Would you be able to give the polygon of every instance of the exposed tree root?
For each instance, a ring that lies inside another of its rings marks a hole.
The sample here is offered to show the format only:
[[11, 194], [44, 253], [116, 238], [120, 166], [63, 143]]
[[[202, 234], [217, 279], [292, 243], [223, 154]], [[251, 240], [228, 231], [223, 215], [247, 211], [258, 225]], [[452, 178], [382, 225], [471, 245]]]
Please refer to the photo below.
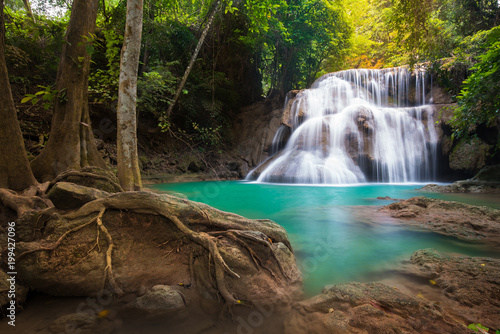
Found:
[[45, 200], [39, 197], [19, 195], [14, 191], [6, 189], [0, 188], [0, 200], [3, 204], [5, 206], [15, 211], [18, 217], [20, 217], [25, 213], [29, 211], [47, 208], [53, 204], [49, 200]]
[[49, 187], [51, 187], [56, 183], [65, 179], [68, 177], [75, 176], [90, 178], [104, 180], [108, 182], [121, 192], [123, 192], [124, 191], [122, 187], [116, 182], [114, 180], [107, 176], [89, 172], [84, 172], [77, 170], [68, 170], [64, 172], [63, 172], [56, 177], [56, 178], [51, 181]]
[[[278, 279], [278, 278], [272, 270], [265, 265], [265, 264], [258, 256], [248, 244], [239, 238], [235, 235], [235, 231], [218, 231], [214, 232], [209, 232], [209, 234], [214, 235], [224, 235], [241, 245], [248, 251], [257, 270], [260, 271], [260, 267], [261, 267], [268, 271], [270, 274], [274, 279]], [[269, 248], [273, 254], [274, 256], [274, 253], [270, 247]], [[280, 265], [280, 269], [282, 270], [282, 268]]]
[[267, 239], [266, 239], [264, 234], [260, 234], [261, 238], [260, 238], [253, 234], [247, 233], [243, 231], [239, 230], [229, 230], [226, 232], [231, 233], [232, 233], [241, 237], [246, 238], [255, 242], [263, 245], [269, 248], [271, 254], [276, 261], [280, 270], [282, 274], [285, 278], [289, 279], [289, 278], [281, 263], [277, 257], [271, 246], [271, 241]]
[[123, 291], [116, 283], [112, 269], [112, 253], [115, 245], [111, 236], [107, 229], [102, 222], [102, 218], [105, 212], [104, 208], [100, 210], [100, 211], [96, 219], [97, 224], [102, 232], [105, 234], [108, 245], [108, 248], [106, 252], [106, 261], [105, 274], [103, 278], [102, 288], [104, 289], [107, 277], [109, 283], [115, 292], [118, 296], [123, 295]]
[[[112, 253], [114, 248], [116, 247], [110, 234], [102, 222], [102, 218], [105, 212], [105, 208], [101, 209], [96, 217], [90, 220], [67, 231], [60, 236], [57, 241], [49, 245], [26, 251], [17, 256], [17, 260], [18, 260], [31, 253], [42, 251], [54, 251], [57, 249], [67, 236], [88, 226], [95, 222], [100, 230], [105, 234], [108, 245], [108, 248], [106, 252], [106, 264], [103, 277], [102, 288], [104, 289], [106, 281], [108, 281], [110, 285], [118, 296], [122, 295], [123, 291], [116, 283], [112, 269]], [[96, 245], [93, 246], [92, 249], [99, 245], [99, 231], [98, 229], [96, 239]]]
[[24, 252], [17, 256], [17, 260], [19, 260], [28, 254], [40, 251], [52, 251], [56, 249], [68, 235], [82, 229], [91, 224], [95, 221], [95, 218], [83, 224], [77, 226], [67, 231], [62, 235], [59, 237], [57, 241], [49, 245], [45, 246], [41, 246], [35, 249], [30, 250]]
[[[147, 192], [123, 192], [111, 195], [105, 198], [95, 200], [86, 204], [79, 209], [64, 216], [67, 219], [72, 220], [76, 219], [80, 220], [93, 215], [91, 220], [65, 232], [55, 243], [25, 252], [20, 257], [36, 251], [55, 250], [67, 236], [95, 222], [101, 232], [105, 235], [108, 246], [106, 253], [106, 263], [103, 284], [107, 281], [117, 294], [124, 293], [114, 279], [112, 264], [112, 254], [115, 247], [112, 237], [102, 221], [104, 213], [108, 210], [132, 211], [138, 213], [163, 216], [189, 239], [193, 242], [203, 247], [208, 253], [209, 277], [216, 279], [214, 285], [228, 306], [240, 304], [242, 303], [229, 292], [226, 282], [226, 274], [235, 278], [241, 277], [229, 267], [221, 255], [219, 249], [220, 240], [216, 237], [224, 236], [238, 243], [246, 249], [257, 269], [263, 268], [271, 273], [273, 279], [278, 277], [264, 263], [244, 239], [263, 245], [268, 248], [275, 259], [284, 277], [288, 278], [273, 250], [271, 241], [263, 232], [246, 233], [234, 221], [241, 218], [235, 215], [231, 216], [231, 222], [224, 223], [222, 215], [218, 216], [219, 211], [215, 210], [208, 224], [210, 228], [218, 227], [224, 231], [215, 231], [197, 232], [188, 227], [187, 223], [199, 227], [199, 220], [209, 219], [207, 214], [203, 209], [195, 208], [196, 218], [189, 211], [186, 218], [186, 202], [170, 196], [161, 196]], [[191, 283], [194, 283], [193, 265], [195, 255], [192, 249], [189, 256], [189, 266]], [[240, 228], [228, 230], [228, 226]], [[186, 223], [181, 221], [180, 217], [188, 222]], [[168, 243], [167, 241], [157, 246]], [[197, 224], [191, 224], [194, 220]], [[214, 270], [212, 275], [212, 264]], [[279, 238], [279, 234], [274, 237]]]

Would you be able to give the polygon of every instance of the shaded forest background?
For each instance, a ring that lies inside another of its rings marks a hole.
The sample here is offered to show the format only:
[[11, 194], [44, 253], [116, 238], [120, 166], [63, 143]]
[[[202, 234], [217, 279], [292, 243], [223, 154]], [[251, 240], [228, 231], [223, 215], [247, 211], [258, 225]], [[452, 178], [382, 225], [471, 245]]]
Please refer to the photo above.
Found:
[[[142, 43], [139, 70], [137, 106], [139, 129], [143, 126], [152, 134], [168, 133], [199, 152], [222, 153], [231, 143], [231, 123], [242, 107], [267, 97], [284, 97], [289, 90], [307, 88], [318, 77], [329, 72], [352, 68], [379, 68], [428, 63], [431, 73], [458, 103], [453, 121], [455, 141], [473, 137], [479, 125], [498, 126], [500, 82], [500, 13], [498, 0], [352, 0], [245, 0], [225, 2], [201, 0], [145, 0]], [[51, 112], [55, 102], [62, 95], [54, 87], [71, 6], [70, 0], [5, 0], [6, 57], [11, 85], [30, 159], [34, 158], [44, 146], [50, 134]], [[89, 105], [95, 135], [104, 142], [116, 140], [115, 124], [121, 49], [125, 24], [126, 1], [104, 0], [99, 3], [96, 33], [81, 39], [92, 60], [89, 81]], [[179, 99], [170, 115], [167, 111], [210, 15], [215, 10], [215, 17]]]

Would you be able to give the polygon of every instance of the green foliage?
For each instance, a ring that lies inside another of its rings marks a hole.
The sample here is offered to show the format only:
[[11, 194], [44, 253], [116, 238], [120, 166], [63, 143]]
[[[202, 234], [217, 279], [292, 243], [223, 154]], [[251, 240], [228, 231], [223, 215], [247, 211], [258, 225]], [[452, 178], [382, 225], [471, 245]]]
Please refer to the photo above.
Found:
[[149, 72], [143, 73], [143, 76], [138, 79], [138, 93], [137, 106], [139, 111], [149, 113], [155, 116], [159, 120], [167, 109], [170, 102], [171, 101], [169, 97], [175, 95], [177, 81], [175, 76], [170, 72], [169, 67], [176, 65], [178, 62], [167, 63], [165, 66], [160, 66]]
[[196, 135], [194, 140], [203, 143], [207, 147], [213, 149], [220, 149], [222, 146], [222, 139], [220, 133], [222, 126], [218, 126], [214, 128], [210, 127], [203, 127], [196, 123], [192, 124], [194, 130], [195, 130]]
[[487, 51], [488, 44], [487, 41], [490, 31], [480, 31], [473, 35], [465, 37], [460, 41], [451, 53], [452, 57], [437, 60], [432, 63], [431, 71], [436, 78], [440, 86], [448, 90], [448, 91], [454, 99], [460, 92], [462, 88], [463, 82], [470, 74], [470, 69], [479, 62], [479, 56]]
[[55, 82], [56, 75], [63, 43], [66, 26], [66, 21], [39, 17], [35, 24], [31, 19], [27, 18], [23, 11], [14, 12], [7, 9], [5, 18], [6, 28], [6, 34], [5, 38], [6, 48], [6, 60], [11, 81], [15, 84], [22, 84], [16, 88], [20, 90], [21, 96], [32, 92], [32, 87], [51, 85]]
[[500, 10], [498, 0], [382, 0], [378, 1], [366, 0], [353, 0], [345, 3], [350, 24], [354, 30], [351, 47], [346, 50], [346, 61], [340, 64], [340, 68], [361, 67], [376, 67], [410, 65], [420, 62], [432, 61], [456, 55], [456, 50], [461, 44], [470, 42], [466, 39], [481, 30], [488, 30], [498, 24], [496, 14]]
[[481, 30], [488, 30], [498, 24], [496, 15], [499, 8], [498, 0], [445, 0], [444, 3], [443, 14], [453, 27], [453, 29], [458, 36], [470, 36]]
[[386, 18], [386, 24], [388, 28], [395, 32], [394, 37], [394, 44], [390, 47], [391, 59], [391, 63], [399, 65], [408, 64], [412, 66], [418, 62], [423, 62], [441, 58], [449, 54], [452, 48], [453, 43], [451, 34], [446, 28], [446, 23], [443, 19], [441, 13], [443, 1], [439, 0], [395, 0], [394, 5], [384, 9], [384, 13]]
[[479, 56], [479, 62], [471, 68], [472, 73], [464, 82], [463, 88], [458, 97], [458, 107], [455, 109], [452, 124], [455, 129], [454, 134], [456, 138], [460, 138], [467, 137], [479, 125], [491, 126], [497, 123], [500, 110], [500, 100], [497, 98], [500, 91], [500, 26], [491, 30], [486, 41], [486, 45], [489, 45], [485, 54]]
[[282, 92], [298, 88], [304, 88], [311, 84], [318, 76], [322, 62], [329, 57], [338, 56], [346, 44], [351, 32], [347, 24], [343, 13], [343, 9], [338, 3], [325, 0], [310, 0], [270, 1], [265, 2], [257, 1], [247, 1], [245, 12], [250, 19], [250, 41], [254, 43], [259, 54], [258, 63], [266, 90], [272, 90], [276, 89]]
[[23, 10], [24, 8], [23, 1], [21, 0], [4, 0], [5, 7], [10, 9], [13, 11]]
[[118, 96], [118, 88], [120, 69], [120, 53], [123, 40], [123, 36], [117, 33], [112, 29], [102, 31], [103, 38], [95, 36], [93, 43], [86, 45], [87, 52], [91, 51], [91, 55], [95, 52], [105, 56], [105, 60], [93, 60], [92, 68], [89, 80], [90, 87], [89, 91], [94, 101], [99, 102], [111, 102], [117, 100]]
[[32, 106], [40, 102], [45, 110], [51, 109], [54, 105], [54, 100], [55, 102], [56, 97], [61, 101], [67, 101], [66, 94], [65, 90], [58, 91], [49, 86], [43, 86], [39, 85], [38, 87], [42, 88], [42, 90], [37, 92], [34, 94], [26, 94], [24, 98], [20, 101], [23, 103], [31, 102]]

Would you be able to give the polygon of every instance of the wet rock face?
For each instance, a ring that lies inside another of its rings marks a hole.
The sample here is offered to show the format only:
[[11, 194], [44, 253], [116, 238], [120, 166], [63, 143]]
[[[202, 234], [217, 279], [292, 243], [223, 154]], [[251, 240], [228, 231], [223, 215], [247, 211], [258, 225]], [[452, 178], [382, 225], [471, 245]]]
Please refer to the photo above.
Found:
[[466, 323], [480, 323], [488, 328], [500, 329], [500, 315], [498, 311], [500, 307], [500, 259], [457, 256], [450, 256], [432, 249], [425, 249], [414, 252], [410, 262], [417, 266], [415, 274], [433, 282], [442, 292], [445, 296], [458, 303], [450, 312], [464, 319]]
[[482, 140], [478, 138], [474, 138], [469, 142], [463, 141], [458, 144], [452, 151], [449, 157], [450, 161], [450, 168], [454, 170], [460, 170], [468, 172], [475, 172], [479, 170], [486, 165], [487, 156], [490, 150], [490, 146]]
[[492, 182], [500, 183], [500, 165], [489, 165], [491, 166], [486, 166], [479, 171], [472, 179], [473, 181]]
[[271, 149], [273, 139], [277, 131], [281, 124], [281, 118], [283, 111], [283, 100], [279, 97], [274, 97], [254, 104], [243, 109], [237, 116], [234, 121], [232, 126], [233, 146], [235, 153], [242, 161], [241, 172], [242, 176], [246, 176], [249, 171], [267, 158]]
[[349, 283], [325, 287], [321, 294], [308, 300], [302, 302], [295, 305], [293, 314], [285, 322], [285, 334], [304, 333], [368, 333], [373, 334], [404, 333], [464, 333], [463, 326], [447, 315], [440, 307], [422, 299], [406, 295], [394, 288], [378, 283]]

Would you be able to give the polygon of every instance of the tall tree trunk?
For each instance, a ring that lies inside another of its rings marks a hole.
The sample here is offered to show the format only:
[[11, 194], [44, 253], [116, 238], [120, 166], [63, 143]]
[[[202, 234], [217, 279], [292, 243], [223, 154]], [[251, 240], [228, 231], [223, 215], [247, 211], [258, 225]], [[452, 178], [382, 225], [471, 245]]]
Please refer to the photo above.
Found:
[[142, 184], [138, 161], [137, 142], [136, 119], [137, 78], [140, 52], [143, 15], [143, 0], [128, 0], [124, 41], [123, 47], [121, 53], [121, 58], [119, 84], [118, 107], [117, 113], [118, 121], [117, 138], [118, 162], [118, 177], [120, 184], [125, 191], [141, 190]]
[[0, 188], [9, 188], [15, 190], [22, 190], [36, 184], [36, 181], [30, 167], [25, 148], [21, 130], [17, 118], [17, 114], [12, 95], [5, 58], [5, 51], [4, 44], [5, 38], [4, 13], [4, 1], [0, 0], [0, 117], [1, 121], [0, 134]]
[[88, 110], [88, 82], [91, 56], [87, 51], [87, 45], [92, 42], [90, 34], [94, 32], [97, 14], [98, 0], [74, 0], [63, 49], [56, 82], [56, 88], [59, 92], [55, 102], [54, 113], [48, 142], [38, 157], [33, 160], [31, 164], [35, 177], [42, 182], [53, 179], [58, 174], [68, 169], [79, 169], [85, 166], [95, 166], [106, 168], [104, 161], [98, 151], [95, 143]]
[[33, 22], [35, 22], [35, 18], [34, 18], [32, 10], [30, 5], [29, 0], [23, 0], [23, 2], [26, 12], [27, 16], [31, 18]]
[[200, 51], [207, 34], [220, 4], [220, 0], [216, 0], [216, 2], [212, 11], [209, 15], [209, 17], [204, 30], [200, 38], [198, 43], [192, 56], [189, 64], [180, 83], [173, 100], [169, 106], [166, 113], [166, 119], [169, 118], [176, 103], [183, 89], [188, 77], [197, 58], [199, 51]]

